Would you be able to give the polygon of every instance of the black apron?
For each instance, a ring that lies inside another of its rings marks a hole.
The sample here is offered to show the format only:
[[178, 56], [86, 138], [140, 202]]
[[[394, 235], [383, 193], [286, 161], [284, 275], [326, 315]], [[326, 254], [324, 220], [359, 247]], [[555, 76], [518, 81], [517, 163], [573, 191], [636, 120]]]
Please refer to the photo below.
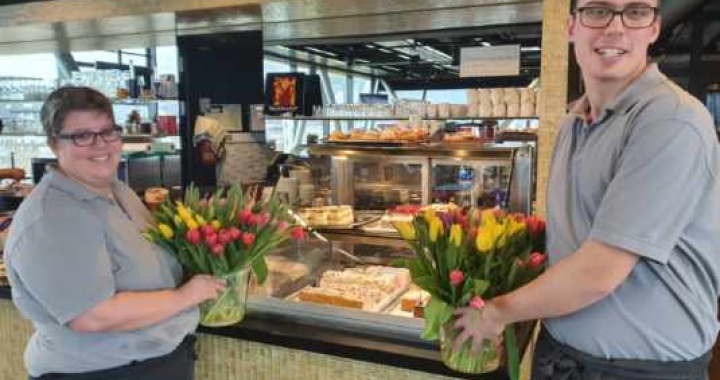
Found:
[[173, 352], [163, 356], [135, 362], [122, 366], [109, 369], [73, 374], [50, 373], [37, 377], [29, 377], [30, 380], [144, 380], [194, 380], [194, 362], [196, 357], [194, 347], [195, 337], [189, 334]]
[[689, 361], [666, 362], [647, 360], [611, 360], [598, 358], [584, 353], [557, 341], [543, 327], [538, 338], [534, 355], [531, 380], [707, 380], [711, 353], [709, 352], [697, 359]]

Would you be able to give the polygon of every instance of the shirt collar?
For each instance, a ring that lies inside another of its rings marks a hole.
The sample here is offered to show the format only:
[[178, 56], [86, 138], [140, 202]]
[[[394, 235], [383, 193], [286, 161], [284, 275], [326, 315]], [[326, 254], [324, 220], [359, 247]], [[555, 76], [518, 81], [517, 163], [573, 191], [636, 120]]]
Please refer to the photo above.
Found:
[[[78, 199], [83, 200], [87, 200], [100, 199], [109, 200], [108, 197], [101, 195], [91, 191], [76, 181], [68, 177], [59, 170], [56, 164], [50, 164], [46, 165], [47, 172], [43, 178], [44, 181], [46, 175], [50, 186], [73, 196]], [[118, 180], [114, 179], [111, 185], [114, 193], [115, 191]]]
[[[617, 113], [623, 113], [628, 111], [641, 100], [643, 94], [663, 82], [665, 77], [659, 70], [656, 63], [650, 63], [643, 74], [634, 81], [624, 90], [605, 106], [605, 108], [601, 114], [599, 120], [605, 119], [608, 114]], [[570, 105], [570, 113], [576, 117], [587, 121], [590, 109], [589, 101], [585, 93], [581, 97]]]

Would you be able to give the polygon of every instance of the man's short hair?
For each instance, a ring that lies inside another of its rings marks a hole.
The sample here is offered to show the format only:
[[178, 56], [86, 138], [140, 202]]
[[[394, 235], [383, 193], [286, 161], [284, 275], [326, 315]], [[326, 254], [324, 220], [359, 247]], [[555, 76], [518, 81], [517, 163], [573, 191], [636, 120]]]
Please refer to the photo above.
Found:
[[111, 101], [104, 95], [98, 91], [88, 87], [76, 87], [69, 86], [62, 87], [54, 91], [48, 96], [43, 105], [41, 111], [41, 118], [43, 129], [48, 141], [62, 131], [64, 120], [69, 113], [76, 111], [96, 111], [107, 115], [110, 119], [114, 121], [114, 115]]

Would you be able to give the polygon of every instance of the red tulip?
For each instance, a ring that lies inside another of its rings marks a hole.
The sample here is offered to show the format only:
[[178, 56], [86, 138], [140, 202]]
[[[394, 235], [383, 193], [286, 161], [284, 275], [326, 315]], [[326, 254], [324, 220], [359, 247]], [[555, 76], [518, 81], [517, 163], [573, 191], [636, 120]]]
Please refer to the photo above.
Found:
[[251, 213], [247, 218], [246, 223], [249, 226], [253, 226], [259, 223], [259, 216]]
[[252, 233], [246, 233], [241, 235], [243, 236], [241, 237], [242, 241], [246, 246], [250, 246], [251, 245], [255, 242], [256, 236]]
[[252, 213], [249, 209], [245, 208], [239, 212], [237, 218], [240, 225], [243, 225], [248, 224], [248, 220]]
[[452, 270], [450, 274], [450, 282], [452, 286], [456, 286], [461, 284], [464, 281], [465, 277], [463, 272], [459, 270]]
[[215, 233], [215, 229], [210, 224], [206, 224], [202, 226], [201, 229], [203, 233], [206, 237], [210, 235], [214, 235]]
[[474, 296], [469, 303], [469, 306], [472, 308], [478, 309], [478, 310], [482, 309], [485, 305], [485, 301], [479, 296]]
[[221, 258], [223, 255], [224, 250], [224, 246], [220, 244], [215, 244], [211, 246], [211, 250], [214, 256], [218, 257], [216, 258]]
[[189, 229], [186, 234], [186, 238], [191, 244], [196, 245], [200, 243], [201, 237], [200, 231], [197, 229]]
[[214, 233], [210, 234], [205, 236], [205, 241], [207, 245], [211, 247], [218, 244], [218, 235]]
[[237, 227], [232, 227], [228, 229], [228, 232], [232, 240], [236, 240], [240, 239], [242, 233], [241, 232]]
[[302, 227], [298, 226], [291, 229], [290, 234], [292, 239], [296, 241], [300, 241], [304, 239], [306, 235], [305, 231]]
[[232, 241], [231, 235], [230, 234], [228, 230], [222, 229], [218, 232], [218, 243], [222, 245], [225, 245]]
[[532, 267], [538, 267], [544, 264], [546, 260], [546, 255], [543, 254], [538, 252], [533, 252], [530, 256], [528, 261]]

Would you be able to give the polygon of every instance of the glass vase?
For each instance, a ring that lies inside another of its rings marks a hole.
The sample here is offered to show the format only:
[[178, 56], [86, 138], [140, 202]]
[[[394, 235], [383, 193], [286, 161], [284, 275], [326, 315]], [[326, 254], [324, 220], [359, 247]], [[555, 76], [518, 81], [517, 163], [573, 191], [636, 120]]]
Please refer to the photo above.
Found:
[[487, 340], [484, 341], [477, 353], [471, 354], [472, 340], [467, 340], [459, 350], [455, 351], [453, 348], [453, 342], [461, 332], [454, 327], [455, 319], [452, 319], [443, 325], [440, 331], [440, 339], [441, 357], [444, 365], [453, 370], [458, 372], [470, 374], [479, 374], [494, 371], [498, 369], [500, 362], [502, 346], [496, 346], [494, 342]]
[[250, 268], [246, 268], [239, 271], [215, 276], [226, 281], [226, 289], [216, 298], [212, 300], [206, 301], [200, 304], [200, 324], [207, 327], [216, 327], [232, 325], [241, 322], [245, 315], [249, 280], [249, 276], [251, 272]]

